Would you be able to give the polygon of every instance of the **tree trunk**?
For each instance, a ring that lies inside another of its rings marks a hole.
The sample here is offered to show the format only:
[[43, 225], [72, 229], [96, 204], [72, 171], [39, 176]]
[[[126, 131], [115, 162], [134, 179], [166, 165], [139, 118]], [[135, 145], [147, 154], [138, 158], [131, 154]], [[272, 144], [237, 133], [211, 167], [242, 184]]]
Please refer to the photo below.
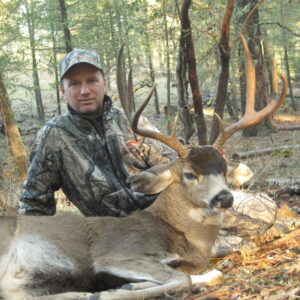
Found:
[[270, 52], [270, 48], [268, 42], [265, 40], [263, 40], [263, 46], [264, 50], [265, 62], [267, 70], [268, 76], [268, 80], [270, 84], [270, 88], [269, 93], [271, 93], [276, 90], [274, 86], [273, 85], [273, 65], [274, 61]]
[[[155, 83], [155, 74], [153, 66], [152, 57], [152, 52], [150, 44], [148, 32], [146, 31], [145, 30], [146, 41], [146, 45], [148, 61], [149, 65], [150, 73], [151, 80], [154, 85]], [[155, 107], [156, 115], [159, 116], [160, 114], [159, 103], [157, 89], [155, 89], [154, 92], [155, 103]]]
[[[222, 119], [223, 116], [225, 103], [226, 99], [228, 82], [229, 78], [229, 71], [230, 51], [229, 44], [230, 24], [232, 13], [234, 6], [234, 0], [227, 0], [226, 8], [225, 9], [221, 31], [221, 37], [218, 46], [219, 51], [221, 60], [221, 72], [219, 78], [218, 87], [215, 105], [214, 113], [218, 114]], [[210, 137], [210, 144], [213, 144], [219, 134], [219, 122], [216, 116], [214, 114], [212, 125]]]
[[[113, 0], [114, 8], [116, 15], [116, 19], [118, 30], [118, 37], [117, 35], [118, 43], [118, 47], [122, 47], [120, 46], [124, 43], [123, 36], [123, 30], [122, 25], [120, 12], [119, 7], [119, 1], [117, 0]], [[126, 84], [126, 67], [125, 56], [124, 59], [122, 61], [124, 73], [123, 76], [124, 77], [123, 80], [124, 84]]]
[[65, 2], [65, 0], [59, 0], [60, 10], [61, 14], [62, 26], [63, 24], [64, 37], [66, 52], [68, 53], [72, 51], [73, 50], [72, 43], [71, 33], [68, 26], [67, 10]]
[[[284, 46], [284, 57], [285, 65], [287, 76], [287, 78], [292, 105], [294, 111], [297, 111], [297, 107], [295, 101], [293, 93], [293, 88], [292, 88], [290, 72], [289, 62], [287, 46], [287, 40], [286, 33], [283, 27], [282, 30], [282, 35], [284, 43], [283, 48]], [[282, 0], [281, 1], [280, 10], [281, 18], [281, 22], [284, 27], [285, 19], [284, 21], [283, 9]]]
[[6, 135], [10, 144], [12, 153], [18, 170], [18, 178], [21, 183], [26, 179], [27, 173], [27, 155], [17, 125], [16, 127], [14, 116], [12, 110], [11, 110], [9, 101], [3, 78], [1, 72], [0, 75], [0, 109], [4, 123]]
[[[266, 106], [269, 100], [269, 82], [262, 47], [260, 29], [258, 25], [259, 23], [259, 14], [257, 8], [253, 14], [247, 25], [246, 30], [249, 36], [249, 49], [252, 54], [253, 61], [256, 62], [256, 92], [255, 96], [256, 100], [255, 105], [255, 110], [259, 110]], [[243, 130], [243, 136], [251, 136], [264, 135], [271, 130], [273, 130], [273, 128], [270, 117], [259, 124], [250, 127]], [[242, 105], [242, 112], [245, 112], [246, 91], [245, 78], [245, 70], [243, 54], [244, 52], [241, 46], [239, 51], [241, 59], [240, 70], [240, 77]], [[244, 21], [247, 17], [248, 14], [257, 3], [257, 0], [237, 0], [237, 6], [243, 9], [250, 3], [248, 11], [241, 18], [240, 23], [244, 23]]]
[[34, 17], [32, 16], [33, 10], [32, 8], [29, 8], [29, 5], [27, 1], [25, 1], [26, 13], [27, 24], [29, 35], [30, 46], [31, 50], [32, 62], [32, 74], [34, 87], [34, 91], [35, 97], [38, 116], [40, 122], [44, 122], [44, 118], [45, 118], [43, 105], [39, 80], [37, 64], [36, 60], [35, 41], [35, 28]]
[[51, 30], [51, 34], [53, 53], [53, 65], [55, 76], [55, 87], [56, 91], [57, 107], [58, 112], [59, 116], [61, 113], [60, 94], [59, 89], [60, 91], [59, 84], [59, 78], [57, 66], [57, 58], [56, 51], [57, 53], [56, 41], [54, 33], [54, 28], [52, 20], [50, 24]]
[[203, 110], [202, 98], [200, 90], [198, 83], [198, 79], [196, 67], [196, 63], [194, 47], [189, 17], [188, 15], [188, 11], [191, 4], [191, 0], [184, 0], [181, 7], [181, 29], [185, 37], [185, 41], [186, 47], [189, 71], [189, 80], [193, 96], [194, 110], [195, 117], [197, 130], [198, 140], [199, 145], [203, 145], [207, 144], [207, 134], [205, 120]]
[[195, 130], [193, 124], [193, 119], [189, 107], [188, 83], [187, 76], [187, 60], [186, 56], [187, 52], [185, 48], [186, 44], [185, 43], [185, 38], [183, 30], [181, 30], [181, 34], [179, 39], [179, 43], [178, 58], [176, 70], [178, 105], [179, 117], [183, 125], [183, 131], [181, 134], [185, 143], [188, 144], [190, 138], [193, 134]]
[[118, 43], [120, 47], [122, 45], [124, 41], [123, 40], [123, 33], [121, 19], [119, 7], [118, 2], [119, 4], [119, 0], [115, 0], [113, 1], [114, 5], [114, 8], [116, 16], [116, 20], [118, 29]]
[[127, 18], [126, 4], [124, 0], [123, 1], [123, 7], [125, 11], [126, 12], [123, 12], [124, 23], [125, 29], [125, 36], [127, 47], [127, 52], [128, 68], [131, 69], [132, 65], [131, 51], [131, 47], [129, 37], [128, 21]]
[[163, 17], [164, 25], [165, 43], [166, 43], [165, 47], [165, 55], [167, 67], [167, 117], [168, 129], [168, 133], [172, 132], [171, 131], [171, 126], [169, 118], [169, 114], [171, 105], [170, 90], [171, 75], [170, 70], [170, 59], [169, 40], [169, 36], [167, 22], [166, 13], [166, 0], [163, 0]]
[[231, 88], [228, 88], [228, 92], [227, 93], [225, 102], [228, 113], [233, 120], [238, 121], [238, 114], [236, 106], [236, 100], [234, 90], [231, 83]]
[[117, 58], [118, 52], [118, 46], [116, 40], [114, 24], [113, 18], [112, 7], [109, 3], [109, 5], [108, 9], [109, 15], [110, 33], [112, 46], [115, 52], [115, 58]]

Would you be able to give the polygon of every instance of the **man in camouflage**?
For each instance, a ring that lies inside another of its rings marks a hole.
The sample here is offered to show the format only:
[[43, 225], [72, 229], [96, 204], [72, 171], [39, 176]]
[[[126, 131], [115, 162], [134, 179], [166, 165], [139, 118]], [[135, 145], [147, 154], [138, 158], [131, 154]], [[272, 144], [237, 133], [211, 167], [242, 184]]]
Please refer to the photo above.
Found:
[[[147, 152], [141, 152], [138, 157], [130, 150], [128, 141], [134, 139], [123, 111], [114, 107], [111, 100], [106, 94], [106, 84], [102, 68], [98, 56], [95, 52], [87, 50], [74, 50], [64, 57], [59, 65], [62, 93], [68, 101], [68, 108], [67, 112], [48, 121], [38, 133], [31, 153], [27, 179], [24, 184], [24, 189], [20, 201], [20, 213], [31, 215], [53, 215], [56, 211], [56, 203], [54, 197], [54, 192], [61, 188], [71, 202], [86, 216], [124, 216], [137, 209], [143, 209], [152, 203], [158, 195], [146, 195], [133, 192], [125, 181], [130, 173], [139, 172], [165, 160], [161, 155], [158, 160], [157, 152], [161, 151], [159, 143], [147, 148]], [[215, 256], [225, 254], [239, 247], [244, 238], [260, 234], [267, 230], [274, 222], [277, 209], [275, 204], [270, 198], [241, 196], [241, 200], [235, 200], [234, 207], [227, 212], [223, 228], [214, 251]]]
[[28, 175], [20, 201], [20, 212], [29, 215], [53, 215], [56, 211], [54, 192], [61, 188], [69, 200], [86, 216], [124, 216], [136, 209], [146, 207], [155, 199], [155, 195], [145, 195], [132, 192], [126, 181], [129, 171], [137, 172], [150, 167], [157, 154], [152, 147], [138, 159], [128, 149], [126, 142], [133, 138], [124, 113], [112, 105], [112, 100], [106, 94], [106, 83], [98, 56], [95, 52], [86, 50], [73, 50], [59, 64], [62, 93], [68, 101], [68, 108], [67, 112], [48, 121], [38, 133], [31, 152]]

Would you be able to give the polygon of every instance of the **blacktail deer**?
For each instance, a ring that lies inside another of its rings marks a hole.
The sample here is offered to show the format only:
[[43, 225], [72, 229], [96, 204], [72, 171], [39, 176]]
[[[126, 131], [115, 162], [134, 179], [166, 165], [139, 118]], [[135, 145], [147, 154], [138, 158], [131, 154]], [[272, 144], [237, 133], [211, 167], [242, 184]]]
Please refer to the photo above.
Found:
[[[160, 193], [157, 199], [150, 207], [125, 218], [101, 217], [82, 217], [78, 215], [60, 215], [52, 217], [0, 216], [0, 293], [2, 298], [11, 300], [34, 299], [142, 299], [189, 288], [196, 283], [206, 282], [221, 275], [219, 271], [212, 271], [201, 275], [207, 268], [210, 261], [211, 251], [220, 228], [224, 211], [232, 205], [233, 197], [227, 186], [225, 177], [227, 169], [226, 161], [219, 150], [227, 139], [236, 131], [261, 122], [278, 108], [285, 99], [287, 87], [286, 79], [281, 75], [284, 84], [281, 96], [272, 100], [265, 108], [258, 112], [254, 112], [255, 82], [255, 72], [246, 41], [241, 37], [245, 49], [247, 82], [247, 103], [246, 112], [240, 121], [221, 131], [220, 135], [213, 146], [200, 146], [188, 148], [177, 141], [174, 136], [164, 136], [157, 132], [139, 128], [137, 122], [145, 104], [133, 117], [126, 101], [125, 110], [132, 122], [133, 131], [140, 135], [161, 141], [177, 151], [179, 158], [164, 165], [159, 165], [128, 178], [133, 190], [149, 194]], [[128, 98], [119, 73], [119, 90], [122, 100]]]

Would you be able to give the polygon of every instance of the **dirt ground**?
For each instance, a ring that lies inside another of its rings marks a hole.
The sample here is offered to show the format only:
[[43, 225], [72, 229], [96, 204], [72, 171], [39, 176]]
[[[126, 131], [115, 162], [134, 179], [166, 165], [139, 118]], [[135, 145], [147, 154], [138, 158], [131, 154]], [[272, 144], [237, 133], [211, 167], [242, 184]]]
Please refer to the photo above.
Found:
[[[222, 271], [224, 275], [224, 282], [214, 287], [201, 286], [183, 294], [172, 296], [164, 296], [159, 299], [183, 299], [187, 300], [214, 299], [283, 299], [300, 299], [300, 229], [290, 227], [291, 231], [282, 237], [263, 237], [261, 245], [247, 253], [235, 253], [224, 258], [212, 260], [211, 268], [216, 268]], [[249, 166], [254, 172], [253, 178], [241, 188], [253, 192], [265, 192], [276, 201], [279, 207], [289, 207], [289, 219], [300, 220], [300, 184], [274, 184], [268, 180], [276, 178], [299, 179], [300, 167], [300, 148], [283, 151], [276, 151], [268, 155], [257, 156], [240, 160], [231, 159], [234, 153], [271, 147], [299, 144], [300, 136], [300, 131], [277, 131], [266, 136], [246, 138], [238, 134], [232, 137], [225, 146], [226, 155], [230, 164], [235, 164], [242, 162]], [[16, 170], [9, 151], [8, 143], [4, 135], [0, 133], [0, 207], [5, 210], [5, 204], [15, 205], [21, 192], [21, 184], [16, 182]], [[300, 125], [300, 115], [293, 115], [280, 112], [275, 116], [274, 123], [277, 128], [293, 125]], [[38, 127], [34, 120], [28, 119], [21, 122], [25, 128], [24, 142], [28, 150]], [[160, 120], [153, 117], [152, 110], [145, 114], [161, 129], [166, 123], [162, 116]], [[208, 120], [212, 117], [209, 108], [206, 112]], [[26, 131], [29, 127], [33, 132]]]

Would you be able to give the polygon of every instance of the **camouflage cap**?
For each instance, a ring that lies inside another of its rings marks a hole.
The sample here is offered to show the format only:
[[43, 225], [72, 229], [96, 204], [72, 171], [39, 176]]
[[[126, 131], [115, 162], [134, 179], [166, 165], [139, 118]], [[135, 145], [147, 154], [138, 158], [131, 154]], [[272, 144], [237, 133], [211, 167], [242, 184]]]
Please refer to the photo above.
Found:
[[70, 68], [79, 63], [87, 63], [95, 67], [100, 70], [103, 70], [101, 64], [98, 54], [96, 52], [89, 50], [75, 49], [68, 53], [59, 63], [59, 69], [60, 81]]

